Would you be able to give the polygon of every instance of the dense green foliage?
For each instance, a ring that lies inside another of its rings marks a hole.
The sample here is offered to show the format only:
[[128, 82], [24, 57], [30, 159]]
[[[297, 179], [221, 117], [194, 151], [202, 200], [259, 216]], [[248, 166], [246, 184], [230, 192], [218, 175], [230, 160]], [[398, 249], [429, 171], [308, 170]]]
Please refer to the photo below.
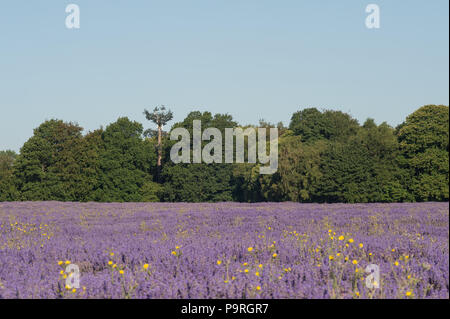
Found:
[[13, 166], [14, 162], [17, 157], [16, 153], [12, 151], [0, 151], [0, 201], [14, 200], [18, 199], [18, 194], [17, 190], [15, 186], [13, 172]]
[[[162, 173], [162, 181], [164, 184], [164, 190], [161, 196], [161, 200], [170, 201], [195, 202], [204, 202], [233, 201], [232, 193], [233, 189], [232, 176], [233, 176], [232, 165], [226, 164], [207, 164], [203, 163], [199, 164], [173, 164], [167, 157], [165, 166]], [[201, 113], [196, 111], [188, 114], [188, 116], [181, 122], [173, 124], [173, 128], [181, 127], [186, 129], [190, 132], [190, 136], [193, 137], [193, 120], [201, 120], [202, 130], [211, 127], [219, 129], [224, 137], [225, 128], [232, 128], [238, 125], [229, 114], [217, 114], [213, 116], [210, 112]], [[169, 154], [172, 143], [166, 144], [166, 154]]]
[[143, 198], [143, 193], [149, 193], [149, 187], [153, 184], [151, 172], [156, 163], [156, 157], [152, 144], [142, 138], [143, 131], [143, 127], [140, 123], [132, 122], [126, 118], [119, 118], [116, 122], [108, 126], [102, 134], [102, 142], [103, 146], [99, 156], [100, 174], [94, 200], [103, 201], [141, 201]]
[[445, 106], [428, 105], [421, 108], [409, 116], [403, 124], [398, 127], [397, 134], [401, 149], [401, 167], [409, 171], [407, 186], [409, 192], [413, 193], [416, 199], [421, 201], [442, 200], [448, 200], [449, 195], [449, 108]]
[[[404, 123], [394, 129], [385, 123], [378, 125], [370, 118], [362, 125], [344, 112], [310, 108], [294, 113], [288, 128], [279, 123], [279, 169], [274, 175], [259, 175], [259, 164], [175, 164], [169, 159], [170, 150], [175, 141], [169, 141], [167, 132], [161, 132], [162, 142], [158, 147], [158, 136], [144, 131], [142, 124], [121, 118], [107, 127], [82, 135], [83, 129], [76, 124], [55, 120], [46, 121], [34, 130], [34, 134], [22, 147], [19, 154], [9, 151], [0, 151], [0, 201], [29, 200], [90, 201], [170, 201], [195, 202], [240, 201], [246, 202], [269, 201], [324, 202], [349, 202], [449, 201], [449, 108], [445, 106], [427, 105], [407, 117]], [[174, 124], [171, 128], [184, 127], [192, 134], [194, 120], [201, 120], [203, 130], [209, 127], [218, 128], [224, 137], [224, 129], [240, 126], [230, 115], [194, 111], [182, 121]], [[261, 121], [258, 127], [274, 127], [269, 123]], [[158, 167], [158, 156], [161, 156], [162, 168]]]

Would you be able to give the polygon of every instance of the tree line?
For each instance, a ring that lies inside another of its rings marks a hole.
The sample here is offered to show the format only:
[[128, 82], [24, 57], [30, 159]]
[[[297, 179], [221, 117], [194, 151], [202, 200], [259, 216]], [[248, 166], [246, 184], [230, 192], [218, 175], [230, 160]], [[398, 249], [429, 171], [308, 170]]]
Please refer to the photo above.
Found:
[[[17, 154], [12, 151], [0, 151], [0, 201], [41, 201], [45, 200], [119, 202], [207, 202], [228, 201], [251, 202], [276, 201], [343, 203], [441, 201], [449, 201], [449, 106], [426, 105], [409, 115], [403, 123], [394, 128], [385, 123], [378, 125], [370, 118], [361, 125], [348, 114], [340, 111], [307, 108], [293, 114], [289, 126], [274, 124], [261, 120], [258, 127], [279, 127], [279, 170], [274, 175], [259, 175], [259, 164], [173, 164], [169, 158], [170, 149], [175, 142], [168, 139], [168, 132], [162, 131], [162, 126], [172, 119], [172, 112], [157, 107], [153, 112], [145, 111], [145, 117], [157, 124], [157, 130], [145, 130], [142, 124], [124, 117], [104, 127], [83, 135], [83, 128], [74, 123], [53, 119], [42, 123]], [[220, 130], [241, 126], [230, 115], [193, 111], [182, 121], [174, 124], [171, 128], [182, 127], [192, 132], [192, 120], [201, 120], [203, 128], [214, 127]]]

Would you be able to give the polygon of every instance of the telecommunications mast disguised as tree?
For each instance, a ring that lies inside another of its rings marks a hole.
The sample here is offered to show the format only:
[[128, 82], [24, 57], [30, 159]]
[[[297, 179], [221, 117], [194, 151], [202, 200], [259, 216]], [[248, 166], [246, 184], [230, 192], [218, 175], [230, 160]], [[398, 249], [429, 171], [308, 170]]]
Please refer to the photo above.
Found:
[[[144, 114], [147, 120], [151, 121], [157, 125], [158, 131], [157, 130], [158, 136], [157, 150], [158, 154], [157, 165], [158, 178], [159, 180], [159, 175], [161, 170], [162, 152], [162, 130], [163, 126], [173, 119], [173, 114], [170, 110], [166, 110], [165, 105], [160, 107], [155, 107], [151, 113], [144, 109]], [[154, 130], [147, 130], [145, 134], [150, 135]]]

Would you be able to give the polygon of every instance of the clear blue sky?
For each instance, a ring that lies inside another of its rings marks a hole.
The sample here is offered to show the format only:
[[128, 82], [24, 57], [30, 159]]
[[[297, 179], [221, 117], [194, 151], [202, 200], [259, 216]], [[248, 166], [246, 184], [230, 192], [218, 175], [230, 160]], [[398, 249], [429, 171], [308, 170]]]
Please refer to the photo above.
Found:
[[[33, 129], [46, 119], [56, 118], [76, 122], [89, 131], [112, 122], [122, 115], [147, 125], [142, 114], [143, 109], [165, 104], [175, 112], [175, 120], [182, 120], [191, 109], [208, 110], [214, 113], [230, 113], [242, 124], [257, 123], [260, 117], [272, 122], [282, 121], [287, 125], [293, 112], [306, 107], [337, 109], [350, 113], [362, 123], [369, 116], [379, 123], [385, 121], [394, 126], [402, 122], [406, 116], [424, 104], [449, 104], [449, 0], [391, 0], [387, 1], [335, 0], [173, 0], [169, 1], [129, 0], [48, 0], [44, 1], [1, 0], [0, 7], [0, 149], [18, 150], [32, 134]], [[81, 29], [68, 31], [65, 26], [65, 6], [70, 3], [79, 4], [81, 11]], [[365, 27], [365, 6], [374, 2], [381, 7], [381, 30], [370, 30]]]

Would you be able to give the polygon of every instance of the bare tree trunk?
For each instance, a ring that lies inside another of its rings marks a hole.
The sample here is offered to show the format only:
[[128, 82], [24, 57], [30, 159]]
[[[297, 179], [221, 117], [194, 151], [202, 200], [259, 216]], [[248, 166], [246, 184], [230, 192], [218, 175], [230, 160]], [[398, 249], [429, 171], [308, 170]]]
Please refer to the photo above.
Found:
[[158, 125], [158, 143], [157, 145], [158, 149], [157, 168], [157, 180], [159, 181], [161, 169], [162, 155], [162, 126], [160, 125]]

